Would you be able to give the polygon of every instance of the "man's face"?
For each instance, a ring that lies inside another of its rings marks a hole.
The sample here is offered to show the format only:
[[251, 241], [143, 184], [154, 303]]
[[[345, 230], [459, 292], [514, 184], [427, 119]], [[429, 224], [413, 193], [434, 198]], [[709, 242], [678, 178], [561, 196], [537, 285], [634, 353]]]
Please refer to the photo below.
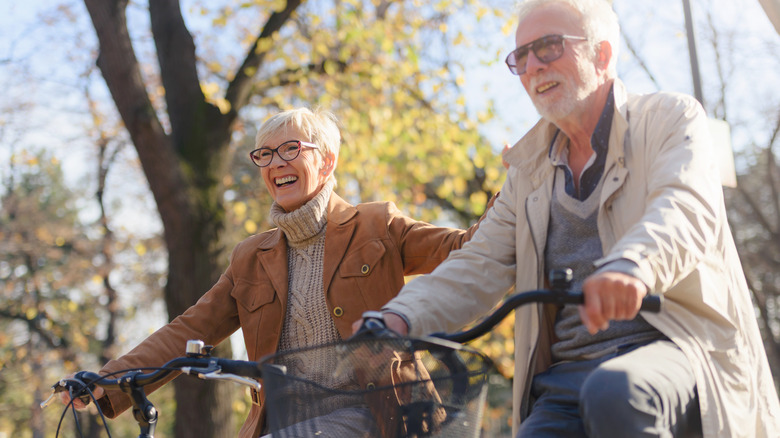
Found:
[[[548, 63], [541, 62], [532, 51], [528, 55], [525, 73], [520, 76], [521, 81], [538, 112], [546, 119], [556, 123], [568, 117], [575, 117], [588, 108], [588, 99], [601, 83], [590, 49], [592, 42], [567, 39], [564, 43], [564, 49], [561, 57]], [[555, 3], [537, 9], [529, 14], [518, 26], [516, 34], [516, 43], [518, 47], [527, 44], [544, 36], [553, 34], [585, 37], [584, 30], [577, 12], [566, 4]]]

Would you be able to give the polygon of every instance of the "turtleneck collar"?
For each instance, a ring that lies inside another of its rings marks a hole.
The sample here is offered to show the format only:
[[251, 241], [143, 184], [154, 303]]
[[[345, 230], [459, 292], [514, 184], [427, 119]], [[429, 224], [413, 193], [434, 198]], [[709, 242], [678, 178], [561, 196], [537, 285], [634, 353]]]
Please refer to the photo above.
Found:
[[328, 180], [316, 196], [297, 209], [291, 212], [287, 212], [279, 205], [275, 201], [272, 205], [269, 217], [271, 221], [283, 231], [291, 247], [299, 247], [308, 245], [310, 241], [324, 231], [327, 220], [327, 208], [334, 185], [332, 181]]

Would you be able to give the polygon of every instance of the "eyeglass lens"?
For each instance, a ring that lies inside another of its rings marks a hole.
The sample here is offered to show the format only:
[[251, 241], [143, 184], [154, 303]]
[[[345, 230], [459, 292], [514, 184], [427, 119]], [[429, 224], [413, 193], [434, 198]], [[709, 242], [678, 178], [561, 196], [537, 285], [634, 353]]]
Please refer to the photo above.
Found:
[[558, 59], [562, 56], [564, 47], [563, 42], [565, 38], [561, 35], [548, 35], [533, 41], [530, 43], [517, 48], [508, 55], [506, 62], [509, 67], [511, 72], [517, 75], [525, 74], [529, 51], [532, 51], [538, 60], [544, 63], [549, 63]]
[[301, 146], [301, 141], [293, 140], [284, 143], [274, 149], [263, 147], [251, 152], [250, 156], [253, 162], [260, 167], [268, 166], [273, 161], [273, 153], [276, 152], [283, 161], [292, 161], [300, 154]]

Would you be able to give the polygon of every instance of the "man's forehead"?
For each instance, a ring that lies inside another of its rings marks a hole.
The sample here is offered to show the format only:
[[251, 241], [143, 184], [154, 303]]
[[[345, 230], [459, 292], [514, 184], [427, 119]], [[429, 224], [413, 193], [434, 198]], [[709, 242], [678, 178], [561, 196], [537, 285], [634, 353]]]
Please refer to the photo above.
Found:
[[518, 24], [516, 32], [516, 38], [518, 45], [524, 44], [546, 35], [555, 34], [580, 35], [583, 28], [582, 21], [577, 11], [570, 6], [564, 3], [550, 3], [536, 8], [526, 15]]

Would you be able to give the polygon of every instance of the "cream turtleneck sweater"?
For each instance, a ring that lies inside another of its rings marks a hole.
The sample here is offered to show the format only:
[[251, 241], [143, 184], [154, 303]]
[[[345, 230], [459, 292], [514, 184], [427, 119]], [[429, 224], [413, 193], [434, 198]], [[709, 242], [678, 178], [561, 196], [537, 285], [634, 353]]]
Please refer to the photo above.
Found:
[[278, 350], [283, 351], [338, 341], [340, 338], [326, 305], [323, 282], [324, 245], [327, 220], [327, 206], [332, 193], [333, 183], [327, 182], [316, 196], [299, 208], [291, 212], [286, 212], [275, 202], [271, 208], [270, 218], [286, 235], [288, 246], [288, 296], [286, 313]]

